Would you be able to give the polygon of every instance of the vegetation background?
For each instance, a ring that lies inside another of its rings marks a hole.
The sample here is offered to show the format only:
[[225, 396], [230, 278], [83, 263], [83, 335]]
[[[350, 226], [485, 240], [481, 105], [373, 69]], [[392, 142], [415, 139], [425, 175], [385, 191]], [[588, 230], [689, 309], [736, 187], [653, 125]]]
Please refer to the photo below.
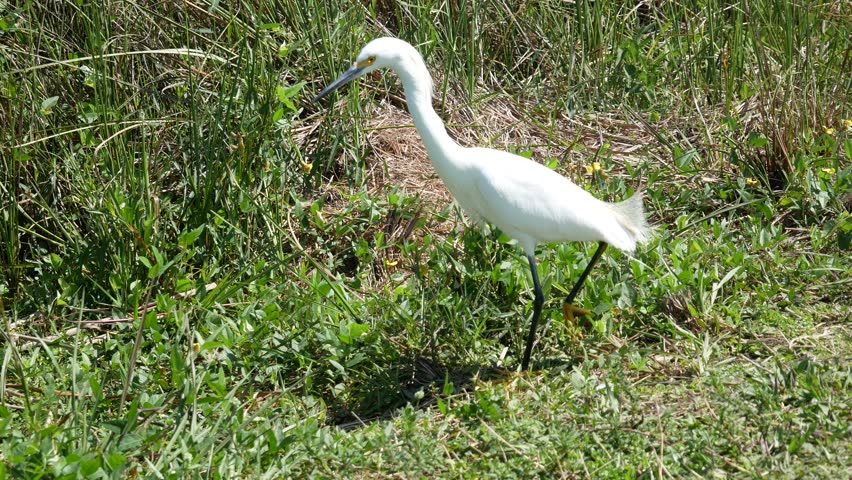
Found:
[[[281, 1], [0, 0], [0, 310], [3, 352], [0, 367], [0, 478], [562, 477], [619, 478], [705, 477], [842, 478], [850, 472], [850, 357], [852, 122], [852, 16], [849, 2], [715, 1], [664, 2], [447, 0]], [[343, 70], [370, 38], [395, 35], [418, 46], [436, 79], [436, 107], [460, 143], [509, 149], [546, 164], [604, 199], [621, 199], [643, 184], [656, 238], [631, 257], [609, 251], [581, 294], [581, 304], [596, 313], [578, 332], [559, 321], [559, 301], [589, 258], [591, 244], [546, 245], [538, 252], [547, 300], [533, 373], [504, 376], [490, 366], [516, 367], [531, 306], [531, 281], [523, 254], [501, 233], [470, 228], [433, 173], [406, 110], [396, 76], [373, 74], [318, 106], [308, 100]]]

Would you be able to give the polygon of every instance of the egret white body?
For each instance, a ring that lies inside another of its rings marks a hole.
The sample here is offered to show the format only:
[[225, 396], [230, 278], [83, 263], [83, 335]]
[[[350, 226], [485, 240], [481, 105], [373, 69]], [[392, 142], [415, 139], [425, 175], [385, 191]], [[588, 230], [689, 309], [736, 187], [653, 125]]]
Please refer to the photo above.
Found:
[[535, 307], [522, 368], [527, 369], [536, 328], [541, 312], [543, 297], [535, 262], [535, 247], [542, 242], [598, 241], [600, 246], [565, 302], [564, 314], [572, 319], [572, 312], [590, 313], [570, 305], [590, 270], [608, 244], [627, 252], [632, 252], [638, 243], [650, 238], [639, 192], [621, 203], [610, 203], [599, 200], [561, 175], [534, 161], [508, 152], [485, 148], [467, 148], [459, 145], [449, 137], [442, 121], [432, 107], [432, 79], [421, 56], [410, 44], [396, 38], [378, 38], [367, 44], [361, 51], [352, 67], [320, 93], [312, 102], [317, 101], [352, 80], [370, 71], [381, 68], [391, 68], [401, 77], [408, 107], [435, 170], [463, 210], [478, 223], [490, 222], [519, 242], [529, 261], [535, 289]]

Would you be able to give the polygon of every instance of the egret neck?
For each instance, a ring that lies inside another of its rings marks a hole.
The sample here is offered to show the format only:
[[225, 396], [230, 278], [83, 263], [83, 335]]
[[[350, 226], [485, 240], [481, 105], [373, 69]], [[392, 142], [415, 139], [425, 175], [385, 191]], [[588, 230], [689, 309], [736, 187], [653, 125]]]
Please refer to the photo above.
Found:
[[439, 175], [445, 182], [453, 177], [462, 167], [458, 159], [464, 157], [458, 153], [462, 149], [448, 134], [443, 122], [432, 106], [432, 90], [433, 86], [431, 76], [426, 66], [415, 50], [411, 55], [407, 55], [402, 66], [394, 69], [402, 81], [408, 108], [427, 151], [429, 157]]

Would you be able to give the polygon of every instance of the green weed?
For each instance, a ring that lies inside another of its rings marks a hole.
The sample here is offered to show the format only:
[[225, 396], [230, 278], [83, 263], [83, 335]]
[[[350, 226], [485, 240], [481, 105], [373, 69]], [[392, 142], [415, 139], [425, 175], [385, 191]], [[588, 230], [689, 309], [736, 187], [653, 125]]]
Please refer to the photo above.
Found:
[[[0, 308], [3, 354], [0, 366], [0, 478], [229, 477], [731, 477], [836, 478], [849, 469], [849, 325], [852, 155], [848, 15], [837, 3], [614, 2], [235, 2], [167, 3], [54, 1], [0, 3]], [[536, 373], [505, 377], [494, 369], [516, 367], [532, 304], [528, 266], [513, 241], [497, 230], [471, 227], [428, 175], [429, 167], [411, 136], [394, 75], [372, 76], [356, 83], [322, 109], [308, 103], [313, 94], [341, 71], [369, 38], [391, 34], [418, 45], [436, 79], [436, 107], [460, 142], [510, 149], [548, 165], [605, 200], [619, 200], [642, 188], [657, 235], [633, 256], [607, 251], [578, 300], [596, 314], [575, 326], [563, 324], [558, 305], [592, 253], [586, 244], [544, 245], [537, 254], [546, 300], [536, 352]]]

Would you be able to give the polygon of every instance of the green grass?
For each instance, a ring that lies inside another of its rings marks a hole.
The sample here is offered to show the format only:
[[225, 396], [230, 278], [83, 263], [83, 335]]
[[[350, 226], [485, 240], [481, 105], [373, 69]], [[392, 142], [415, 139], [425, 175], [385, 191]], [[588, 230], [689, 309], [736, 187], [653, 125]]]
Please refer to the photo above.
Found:
[[[850, 244], [852, 240], [852, 120], [849, 15], [838, 3], [725, 2], [433, 2], [78, 2], [0, 2], [0, 342], [0, 478], [560, 477], [609, 478], [713, 477], [840, 478], [852, 467]], [[582, 327], [583, 339], [560, 321], [559, 302], [591, 256], [592, 244], [542, 245], [537, 257], [547, 300], [531, 374], [500, 377], [492, 366], [517, 367], [532, 306], [528, 266], [517, 246], [498, 231], [477, 231], [443, 197], [412, 137], [394, 75], [369, 76], [318, 107], [308, 100], [345, 68], [367, 39], [391, 33], [419, 46], [436, 78], [436, 107], [461, 143], [490, 145], [533, 156], [606, 200], [622, 199], [642, 184], [656, 237], [632, 257], [609, 250], [579, 296], [581, 305], [596, 312]]]

